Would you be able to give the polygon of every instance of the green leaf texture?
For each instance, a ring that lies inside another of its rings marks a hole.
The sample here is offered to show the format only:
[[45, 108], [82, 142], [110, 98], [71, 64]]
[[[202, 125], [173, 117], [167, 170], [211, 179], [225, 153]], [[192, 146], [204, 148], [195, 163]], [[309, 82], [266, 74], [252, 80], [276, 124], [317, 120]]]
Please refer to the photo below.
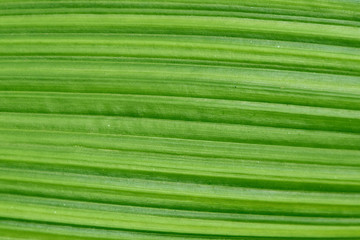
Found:
[[72, 239], [76, 240], [125, 239], [135, 240], [226, 239], [261, 240], [341, 240], [360, 239], [360, 2], [355, 0], [16, 0], [0, 0], [0, 240], [36, 239], [47, 240]]

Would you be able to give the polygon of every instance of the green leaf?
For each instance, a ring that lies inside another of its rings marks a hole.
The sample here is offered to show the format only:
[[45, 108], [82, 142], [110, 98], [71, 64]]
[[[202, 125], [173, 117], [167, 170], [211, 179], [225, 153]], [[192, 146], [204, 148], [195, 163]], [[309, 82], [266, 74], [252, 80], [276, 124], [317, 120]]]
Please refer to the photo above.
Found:
[[0, 239], [213, 239], [279, 240], [360, 239], [360, 3], [356, 0], [246, 0], [242, 1], [228, 0], [87, 0], [0, 0]]

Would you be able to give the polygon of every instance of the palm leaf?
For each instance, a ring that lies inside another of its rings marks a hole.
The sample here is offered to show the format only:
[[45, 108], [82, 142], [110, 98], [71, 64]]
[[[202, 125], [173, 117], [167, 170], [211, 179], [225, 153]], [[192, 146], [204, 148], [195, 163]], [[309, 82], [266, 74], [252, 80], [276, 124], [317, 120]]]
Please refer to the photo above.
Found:
[[0, 0], [0, 239], [279, 239], [360, 239], [360, 3], [355, 0], [246, 0], [242, 1], [226, 0], [137, 0], [133, 1], [115, 0], [52, 0]]

